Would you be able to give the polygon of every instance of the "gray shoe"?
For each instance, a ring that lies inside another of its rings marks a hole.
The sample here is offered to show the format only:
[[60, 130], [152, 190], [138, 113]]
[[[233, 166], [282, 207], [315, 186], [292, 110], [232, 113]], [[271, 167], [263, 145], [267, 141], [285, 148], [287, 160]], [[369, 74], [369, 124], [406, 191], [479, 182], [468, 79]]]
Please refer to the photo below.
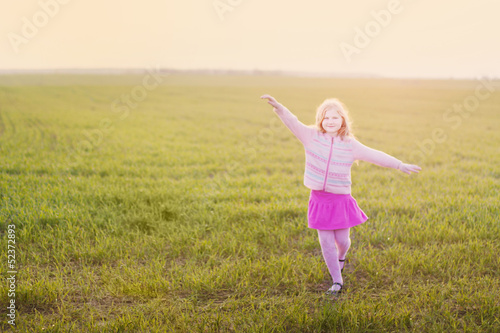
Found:
[[[326, 295], [336, 295], [341, 293], [342, 291], [343, 285], [341, 283], [335, 282], [330, 289], [326, 291]], [[334, 289], [334, 286], [337, 285], [341, 287], [338, 290]]]

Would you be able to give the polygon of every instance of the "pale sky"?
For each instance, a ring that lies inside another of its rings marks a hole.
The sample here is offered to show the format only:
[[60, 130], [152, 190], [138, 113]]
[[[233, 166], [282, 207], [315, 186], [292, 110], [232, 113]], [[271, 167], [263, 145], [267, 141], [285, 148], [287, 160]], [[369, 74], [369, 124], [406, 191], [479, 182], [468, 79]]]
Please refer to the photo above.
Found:
[[220, 69], [309, 71], [323, 73], [379, 75], [393, 77], [500, 77], [500, 0], [362, 0], [354, 1], [316, 0], [303, 1], [281, 0], [33, 0], [14, 1], [0, 0], [0, 69], [131, 68]]

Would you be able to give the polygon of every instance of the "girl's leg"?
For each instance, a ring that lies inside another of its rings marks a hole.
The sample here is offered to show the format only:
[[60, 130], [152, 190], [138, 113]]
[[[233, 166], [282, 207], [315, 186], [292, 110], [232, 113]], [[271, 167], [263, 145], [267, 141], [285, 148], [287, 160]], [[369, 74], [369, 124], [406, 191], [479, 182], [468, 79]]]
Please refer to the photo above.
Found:
[[[334, 231], [335, 233], [335, 241], [338, 251], [338, 258], [342, 260], [345, 259], [347, 253], [351, 244], [350, 235], [350, 228], [346, 228], [344, 229], [338, 229]], [[340, 263], [340, 268], [344, 268], [345, 262], [341, 262], [343, 263]]]
[[330, 274], [334, 282], [339, 282], [337, 283], [343, 284], [343, 280], [341, 275], [339, 263], [335, 238], [335, 230], [318, 230], [319, 241], [320, 243], [324, 259], [328, 268]]

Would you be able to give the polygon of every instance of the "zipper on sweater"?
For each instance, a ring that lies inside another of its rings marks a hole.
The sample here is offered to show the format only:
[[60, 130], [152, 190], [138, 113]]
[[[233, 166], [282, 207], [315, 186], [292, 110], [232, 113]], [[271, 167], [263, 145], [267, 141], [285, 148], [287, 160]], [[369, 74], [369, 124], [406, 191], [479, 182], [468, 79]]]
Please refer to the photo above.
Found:
[[333, 144], [334, 138], [332, 137], [331, 139], [331, 143], [329, 155], [328, 160], [326, 167], [325, 178], [323, 186], [323, 190], [324, 192], [326, 188], [326, 184], [328, 176], [328, 171], [331, 158], [333, 148]]

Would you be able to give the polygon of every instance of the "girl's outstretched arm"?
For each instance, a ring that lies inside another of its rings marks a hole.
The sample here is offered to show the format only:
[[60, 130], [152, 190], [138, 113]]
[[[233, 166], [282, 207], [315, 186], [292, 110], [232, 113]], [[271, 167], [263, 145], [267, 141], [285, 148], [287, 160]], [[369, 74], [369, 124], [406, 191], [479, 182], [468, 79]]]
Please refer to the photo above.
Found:
[[261, 99], [267, 99], [269, 104], [274, 107], [274, 112], [279, 116], [282, 121], [299, 140], [305, 145], [307, 141], [311, 138], [315, 130], [299, 121], [297, 117], [283, 105], [276, 101], [277, 100], [268, 94], [261, 96]]
[[353, 153], [355, 159], [363, 160], [380, 166], [392, 168], [397, 169], [407, 174], [411, 174], [411, 172], [417, 173], [422, 169], [416, 165], [408, 164], [404, 163], [392, 156], [385, 153], [381, 151], [370, 148], [362, 144], [354, 138], [353, 140]]
[[267, 94], [260, 96], [261, 99], [267, 99], [269, 104], [274, 107], [273, 111], [277, 113], [280, 113], [282, 108], [284, 108], [284, 106], [282, 104], [278, 103], [276, 99], [273, 97]]
[[423, 169], [417, 165], [408, 164], [404, 163], [401, 163], [400, 167], [399, 165], [399, 170], [405, 173], [410, 174], [412, 173], [410, 172], [418, 173], [419, 173], [419, 171]]

